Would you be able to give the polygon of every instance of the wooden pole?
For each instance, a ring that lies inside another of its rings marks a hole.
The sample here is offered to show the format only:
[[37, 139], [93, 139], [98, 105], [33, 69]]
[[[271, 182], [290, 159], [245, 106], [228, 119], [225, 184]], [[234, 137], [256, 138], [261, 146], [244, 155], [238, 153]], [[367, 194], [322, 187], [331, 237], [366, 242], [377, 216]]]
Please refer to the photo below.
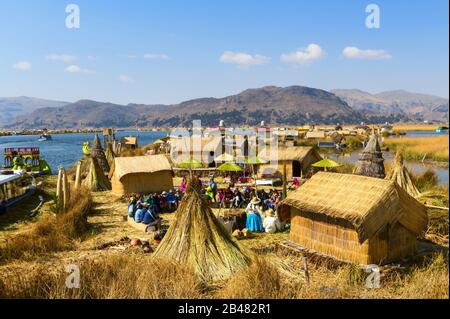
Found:
[[63, 167], [59, 167], [57, 183], [56, 195], [57, 209], [59, 213], [63, 204], [63, 195], [62, 176], [63, 172], [62, 171]]
[[283, 184], [282, 199], [285, 199], [287, 196], [287, 170], [286, 163], [284, 160], [283, 169]]
[[65, 212], [67, 208], [70, 200], [70, 187], [68, 181], [68, 180], [65, 169], [63, 167], [63, 172], [62, 176], [63, 178], [62, 182], [63, 194], [63, 206]]
[[75, 183], [74, 189], [78, 191], [80, 191], [79, 190], [81, 186], [81, 168], [82, 162], [80, 161], [78, 161], [76, 170]]

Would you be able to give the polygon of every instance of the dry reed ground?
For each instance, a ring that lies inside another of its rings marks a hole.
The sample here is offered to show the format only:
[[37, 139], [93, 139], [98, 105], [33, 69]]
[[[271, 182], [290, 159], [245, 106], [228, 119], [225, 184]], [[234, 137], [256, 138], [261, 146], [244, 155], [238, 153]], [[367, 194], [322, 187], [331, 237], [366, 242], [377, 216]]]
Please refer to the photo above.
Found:
[[[443, 253], [425, 256], [412, 263], [389, 268], [382, 271], [381, 287], [377, 289], [369, 289], [365, 287], [366, 273], [353, 265], [338, 266], [324, 262], [318, 263], [309, 262], [310, 282], [306, 282], [302, 267], [302, 259], [296, 255], [277, 250], [277, 243], [288, 238], [287, 232], [272, 235], [258, 234], [254, 238], [239, 240], [240, 244], [249, 248], [255, 253], [255, 260], [247, 271], [240, 272], [228, 281], [206, 284], [199, 281], [190, 269], [164, 261], [157, 262], [139, 249], [126, 248], [116, 244], [123, 237], [137, 237], [148, 240], [149, 236], [135, 229], [122, 219], [126, 212], [125, 202], [116, 200], [109, 192], [93, 194], [94, 209], [88, 219], [90, 227], [84, 239], [75, 241], [69, 250], [35, 255], [28, 258], [11, 259], [0, 264], [0, 298], [448, 298], [448, 245], [442, 249]], [[79, 265], [81, 270], [81, 289], [66, 289], [65, 284], [66, 274], [64, 267], [73, 263]], [[43, 215], [28, 223], [19, 222], [13, 230], [5, 230], [10, 235], [20, 236], [48, 215], [44, 207]], [[170, 224], [174, 214], [163, 214], [166, 223]], [[109, 242], [113, 246], [100, 250], [99, 246], [107, 247]], [[6, 223], [0, 219], [0, 225]]]

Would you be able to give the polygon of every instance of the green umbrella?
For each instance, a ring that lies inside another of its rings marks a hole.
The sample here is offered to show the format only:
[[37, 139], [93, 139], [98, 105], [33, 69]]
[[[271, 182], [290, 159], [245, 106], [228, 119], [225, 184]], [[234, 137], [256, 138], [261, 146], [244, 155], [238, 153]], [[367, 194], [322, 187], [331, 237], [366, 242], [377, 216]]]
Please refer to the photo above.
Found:
[[340, 164], [331, 160], [326, 157], [324, 159], [320, 161], [313, 164], [312, 165], [313, 167], [324, 168], [326, 172], [327, 168], [334, 168], [342, 166], [342, 164]]
[[246, 159], [243, 163], [247, 165], [253, 165], [264, 164], [268, 162], [264, 160], [257, 157], [253, 157]]
[[240, 167], [240, 166], [235, 163], [231, 162], [228, 162], [221, 165], [217, 168], [217, 170], [227, 172], [240, 172], [244, 170]]
[[178, 163], [178, 167], [183, 168], [192, 169], [199, 168], [203, 168], [203, 164], [202, 163], [195, 160], [185, 160]]

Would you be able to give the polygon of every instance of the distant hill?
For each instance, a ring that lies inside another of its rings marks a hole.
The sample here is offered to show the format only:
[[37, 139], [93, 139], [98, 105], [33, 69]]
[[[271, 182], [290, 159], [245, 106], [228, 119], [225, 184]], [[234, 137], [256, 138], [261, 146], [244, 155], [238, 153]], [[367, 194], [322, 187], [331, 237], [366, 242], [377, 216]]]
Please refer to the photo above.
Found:
[[398, 117], [404, 120], [421, 120], [444, 121], [448, 121], [448, 116], [449, 100], [444, 98], [430, 95], [409, 92], [402, 90], [389, 91], [373, 94], [356, 89], [352, 90], [346, 90], [339, 89], [331, 91], [349, 104], [349, 106], [362, 113], [366, 117], [388, 116]]
[[40, 108], [49, 107], [60, 107], [69, 104], [69, 102], [64, 102], [28, 97], [0, 97], [0, 126], [10, 124], [17, 117], [23, 115], [29, 114], [35, 110]]
[[293, 86], [285, 88], [270, 86], [257, 89], [249, 89], [239, 94], [222, 98], [206, 98], [196, 99], [173, 105], [142, 105], [136, 104], [120, 105], [87, 100], [83, 100], [57, 108], [44, 108], [38, 109], [25, 117], [20, 117], [8, 127], [21, 128], [70, 128], [93, 127], [132, 127], [136, 125], [161, 127], [165, 126], [190, 125], [193, 119], [201, 119], [203, 125], [210, 125], [217, 124], [221, 118], [229, 125], [258, 124], [263, 120], [267, 123], [280, 124], [324, 123], [328, 124], [356, 122], [361, 120], [361, 116], [335, 95], [323, 90], [298, 86]]
[[218, 124], [219, 120], [224, 120], [227, 125], [255, 125], [264, 120], [267, 124], [278, 125], [357, 123], [364, 121], [370, 123], [377, 123], [419, 120], [429, 120], [448, 121], [448, 99], [403, 91], [394, 91], [372, 94], [359, 90], [334, 90], [330, 92], [318, 89], [300, 86], [280, 87], [269, 86], [260, 88], [246, 90], [238, 94], [221, 98], [200, 98], [172, 105], [156, 105], [134, 104], [123, 105], [89, 100], [81, 100], [75, 103], [53, 102], [56, 104], [26, 112], [26, 116], [18, 116], [14, 121], [8, 120], [4, 127], [17, 129], [26, 128], [47, 128], [52, 129], [69, 128], [132, 127], [174, 127], [179, 125], [188, 126], [192, 125], [192, 120], [201, 119], [203, 126]]

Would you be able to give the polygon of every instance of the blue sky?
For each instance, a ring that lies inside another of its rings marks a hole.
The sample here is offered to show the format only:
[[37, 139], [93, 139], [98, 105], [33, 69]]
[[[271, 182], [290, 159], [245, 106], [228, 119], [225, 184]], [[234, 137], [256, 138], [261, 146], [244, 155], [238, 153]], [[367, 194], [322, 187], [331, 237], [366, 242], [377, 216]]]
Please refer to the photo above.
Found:
[[[176, 103], [192, 98], [213, 96], [218, 97], [234, 94], [246, 89], [270, 85], [284, 86], [301, 85], [325, 89], [344, 88], [357, 88], [374, 93], [386, 90], [401, 89], [449, 97], [449, 25], [447, 0], [420, 1], [416, 0], [381, 1], [337, 0], [302, 1], [288, 0], [166, 0], [162, 1], [76, 0], [68, 1], [46, 0], [0, 0], [0, 96], [31, 96], [68, 101], [91, 99], [121, 103]], [[65, 8], [72, 2], [80, 7], [80, 29], [68, 29], [65, 25], [66, 15]], [[376, 3], [380, 9], [380, 29], [366, 28], [366, 5]]]

